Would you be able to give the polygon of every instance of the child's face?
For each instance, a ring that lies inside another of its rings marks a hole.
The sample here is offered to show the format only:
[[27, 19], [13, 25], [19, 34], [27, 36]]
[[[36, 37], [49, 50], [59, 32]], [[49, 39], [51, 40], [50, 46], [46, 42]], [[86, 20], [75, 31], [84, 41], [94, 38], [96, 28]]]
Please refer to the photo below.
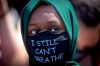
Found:
[[58, 34], [62, 32], [66, 32], [65, 31], [64, 27], [58, 15], [52, 6], [48, 5], [49, 6], [45, 5], [47, 6], [43, 5], [41, 6], [33, 12], [32, 17], [31, 15], [30, 21], [28, 27], [28, 36], [33, 36], [39, 32], [46, 31], [48, 31], [54, 34]]

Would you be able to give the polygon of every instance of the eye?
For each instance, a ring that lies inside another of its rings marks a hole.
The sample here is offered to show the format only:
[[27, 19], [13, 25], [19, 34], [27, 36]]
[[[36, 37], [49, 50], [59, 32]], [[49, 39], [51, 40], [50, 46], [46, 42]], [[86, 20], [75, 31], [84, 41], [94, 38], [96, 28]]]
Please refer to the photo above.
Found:
[[38, 29], [34, 29], [36, 30], [32, 30], [32, 34], [36, 34], [39, 33], [40, 30]]
[[32, 36], [37, 34], [37, 32], [38, 34], [40, 30], [38, 29], [34, 29], [29, 32], [29, 36]]
[[50, 32], [54, 34], [56, 34], [60, 32], [60, 31], [59, 27], [52, 27], [48, 29], [49, 31]]

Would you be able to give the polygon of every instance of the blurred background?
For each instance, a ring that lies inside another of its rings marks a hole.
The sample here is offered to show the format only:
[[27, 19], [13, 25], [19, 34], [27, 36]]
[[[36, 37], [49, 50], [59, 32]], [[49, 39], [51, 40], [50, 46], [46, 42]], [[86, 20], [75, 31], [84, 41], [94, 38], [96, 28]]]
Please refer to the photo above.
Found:
[[[100, 0], [70, 0], [72, 4], [76, 14], [78, 22], [79, 30], [78, 32], [77, 47], [75, 58], [75, 61], [79, 63], [80, 65], [81, 66], [100, 66]], [[20, 32], [20, 19], [21, 13], [24, 7], [28, 2], [30, 0], [0, 0], [0, 66], [27, 66], [27, 57], [28, 57], [26, 53], [25, 48], [23, 48], [23, 43]]]

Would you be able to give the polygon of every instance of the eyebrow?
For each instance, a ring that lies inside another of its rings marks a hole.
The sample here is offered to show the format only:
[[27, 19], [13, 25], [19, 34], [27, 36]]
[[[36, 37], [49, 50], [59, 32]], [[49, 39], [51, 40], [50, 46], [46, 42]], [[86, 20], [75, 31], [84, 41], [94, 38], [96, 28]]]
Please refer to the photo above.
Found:
[[[57, 21], [55, 20], [51, 20], [53, 21], [49, 21], [44, 24], [48, 25], [53, 24], [57, 24]], [[38, 24], [34, 23], [30, 23], [29, 26], [36, 26]]]
[[55, 20], [50, 21], [46, 22], [46, 24], [57, 24], [57, 21]]
[[38, 24], [32, 23], [30, 23], [29, 26], [36, 26]]

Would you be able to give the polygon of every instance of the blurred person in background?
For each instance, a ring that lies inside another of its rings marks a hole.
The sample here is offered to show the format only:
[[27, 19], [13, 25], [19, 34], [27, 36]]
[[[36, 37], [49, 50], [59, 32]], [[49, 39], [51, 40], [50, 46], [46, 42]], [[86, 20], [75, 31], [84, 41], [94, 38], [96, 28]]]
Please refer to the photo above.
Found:
[[[81, 66], [98, 66], [99, 63], [100, 65], [100, 0], [72, 0], [73, 5], [76, 12], [77, 17], [79, 26], [78, 38], [77, 43], [77, 51], [76, 55], [75, 60], [80, 63]], [[90, 57], [90, 59], [89, 59], [86, 57]], [[85, 60], [84, 61], [85, 56], [86, 58]], [[89, 60], [91, 61], [88, 61]]]
[[23, 43], [20, 30], [20, 20], [19, 15], [16, 9], [12, 7], [11, 9], [8, 5], [8, 4], [7, 0], [0, 0], [0, 55], [3, 55], [1, 56], [0, 57], [0, 66], [27, 66], [28, 62], [28, 59], [27, 61], [28, 56], [23, 45]]

